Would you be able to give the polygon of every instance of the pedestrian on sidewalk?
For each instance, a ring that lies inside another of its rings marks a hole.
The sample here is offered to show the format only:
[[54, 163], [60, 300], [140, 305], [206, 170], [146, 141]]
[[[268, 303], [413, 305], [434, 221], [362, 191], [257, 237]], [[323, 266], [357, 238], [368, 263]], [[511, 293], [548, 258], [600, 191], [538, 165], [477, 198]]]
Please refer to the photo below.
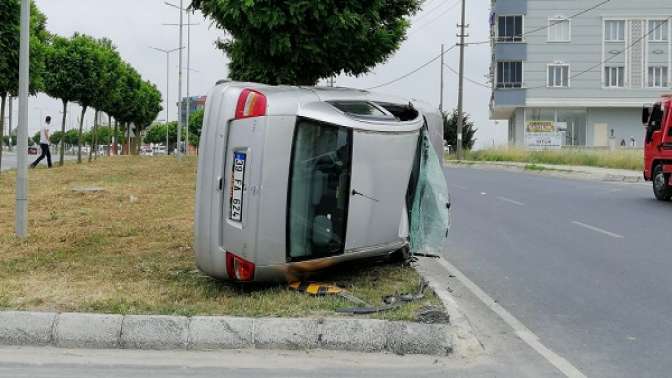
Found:
[[49, 128], [51, 121], [51, 117], [47, 116], [43, 125], [40, 131], [40, 141], [41, 155], [31, 164], [31, 168], [35, 168], [46, 156], [47, 160], [48, 168], [52, 168], [52, 163], [50, 151], [49, 146]]

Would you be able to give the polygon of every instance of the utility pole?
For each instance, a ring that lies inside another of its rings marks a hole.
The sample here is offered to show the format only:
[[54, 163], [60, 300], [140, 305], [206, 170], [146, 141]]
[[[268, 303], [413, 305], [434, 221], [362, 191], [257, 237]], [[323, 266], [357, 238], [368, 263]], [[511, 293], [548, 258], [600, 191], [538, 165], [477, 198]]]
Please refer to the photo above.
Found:
[[185, 153], [188, 157], [189, 153], [189, 134], [190, 118], [191, 108], [190, 85], [190, 80], [191, 68], [190, 64], [191, 58], [191, 52], [190, 48], [191, 44], [191, 26], [190, 13], [187, 13], [187, 72], [186, 95], [187, 99], [186, 108], [187, 106], [186, 115], [186, 134]]
[[19, 119], [17, 137], [17, 162], [16, 185], [16, 225], [15, 229], [17, 237], [23, 239], [28, 238], [28, 169], [27, 165], [28, 155], [28, 113], [29, 105], [28, 101], [30, 72], [29, 68], [30, 28], [30, 0], [21, 0], [20, 42], [19, 67]]
[[8, 97], [9, 101], [8, 108], [9, 113], [8, 124], [9, 147], [9, 151], [11, 152], [12, 150], [12, 133], [13, 113], [13, 99], [15, 99], [11, 96]]
[[167, 154], [169, 151], [169, 133], [168, 129], [169, 115], [169, 105], [170, 71], [170, 54], [176, 51], [181, 50], [181, 48], [171, 49], [173, 50], [167, 50], [153, 47], [149, 47], [152, 49], [166, 54], [166, 78], [167, 76], [166, 85], [166, 105], [165, 109], [166, 113], [166, 148]]
[[441, 47], [441, 55], [440, 76], [440, 96], [439, 109], [443, 117], [444, 105], [444, 51], [444, 44], [442, 44]]
[[[179, 55], [179, 63], [178, 86], [178, 118], [177, 141], [177, 147], [176, 156], [178, 161], [181, 160], [181, 131], [183, 126], [182, 121], [182, 113], [183, 109], [182, 104], [182, 94], [183, 96], [182, 88], [183, 66], [183, 52], [180, 48]], [[179, 42], [178, 46], [182, 47], [183, 43], [183, 26], [184, 21], [183, 4], [183, 0], [180, 0], [179, 7], [179, 11], [180, 15], [179, 20]]]
[[466, 37], [465, 30], [467, 26], [466, 23], [465, 4], [465, 0], [462, 0], [461, 23], [457, 26], [460, 28], [460, 32], [458, 36], [460, 39], [460, 58], [459, 69], [458, 102], [457, 138], [457, 160], [463, 160], [463, 130], [464, 124], [463, 103], [464, 81], [464, 59], [465, 37]]

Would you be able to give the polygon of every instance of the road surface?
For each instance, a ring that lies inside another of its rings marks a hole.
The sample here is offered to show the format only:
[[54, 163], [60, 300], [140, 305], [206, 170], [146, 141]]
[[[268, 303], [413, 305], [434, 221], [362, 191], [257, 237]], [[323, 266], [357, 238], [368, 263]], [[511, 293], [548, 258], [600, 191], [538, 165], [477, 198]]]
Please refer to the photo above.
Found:
[[[15, 169], [17, 165], [17, 158], [14, 152], [3, 151], [1, 171]], [[57, 164], [59, 156], [57, 153], [52, 153], [52, 164]], [[36, 160], [39, 155], [28, 155], [28, 160], [29, 164]], [[67, 154], [64, 156], [65, 160], [75, 160], [76, 156]], [[40, 164], [46, 167], [46, 157]]]
[[672, 299], [672, 203], [655, 202], [649, 185], [577, 181], [528, 173], [464, 168], [448, 168], [446, 172], [453, 199], [454, 224], [445, 257], [469, 279], [535, 334], [541, 343], [561, 356], [589, 377], [668, 377], [672, 368]]

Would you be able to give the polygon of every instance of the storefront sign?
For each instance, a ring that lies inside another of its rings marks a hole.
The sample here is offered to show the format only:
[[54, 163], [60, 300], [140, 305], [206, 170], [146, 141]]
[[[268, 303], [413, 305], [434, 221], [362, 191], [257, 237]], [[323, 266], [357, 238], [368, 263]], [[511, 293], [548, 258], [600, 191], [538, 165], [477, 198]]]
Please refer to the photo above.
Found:
[[562, 146], [562, 133], [558, 129], [555, 122], [551, 121], [528, 121], [526, 127], [526, 143], [528, 149], [560, 149]]

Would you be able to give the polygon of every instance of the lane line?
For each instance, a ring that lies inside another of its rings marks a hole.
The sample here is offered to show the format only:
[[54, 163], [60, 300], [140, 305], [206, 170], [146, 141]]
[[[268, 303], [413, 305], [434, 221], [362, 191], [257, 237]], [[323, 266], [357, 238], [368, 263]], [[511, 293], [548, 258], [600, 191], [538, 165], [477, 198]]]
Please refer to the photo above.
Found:
[[458, 269], [442, 257], [438, 262], [453, 275], [473, 294], [485, 305], [494, 312], [506, 323], [511, 327], [516, 335], [557, 369], [567, 377], [576, 378], [586, 378], [586, 376], [566, 359], [541, 343], [538, 336], [534, 333], [485, 292], [477, 285], [469, 279]]
[[519, 206], [525, 206], [525, 204], [524, 203], [508, 198], [499, 196], [495, 198], [501, 201], [506, 202]]
[[597, 227], [593, 226], [577, 221], [572, 221], [571, 223], [580, 227], [599, 233], [618, 239], [622, 239], [625, 237], [624, 236], [614, 233], [608, 231]]

